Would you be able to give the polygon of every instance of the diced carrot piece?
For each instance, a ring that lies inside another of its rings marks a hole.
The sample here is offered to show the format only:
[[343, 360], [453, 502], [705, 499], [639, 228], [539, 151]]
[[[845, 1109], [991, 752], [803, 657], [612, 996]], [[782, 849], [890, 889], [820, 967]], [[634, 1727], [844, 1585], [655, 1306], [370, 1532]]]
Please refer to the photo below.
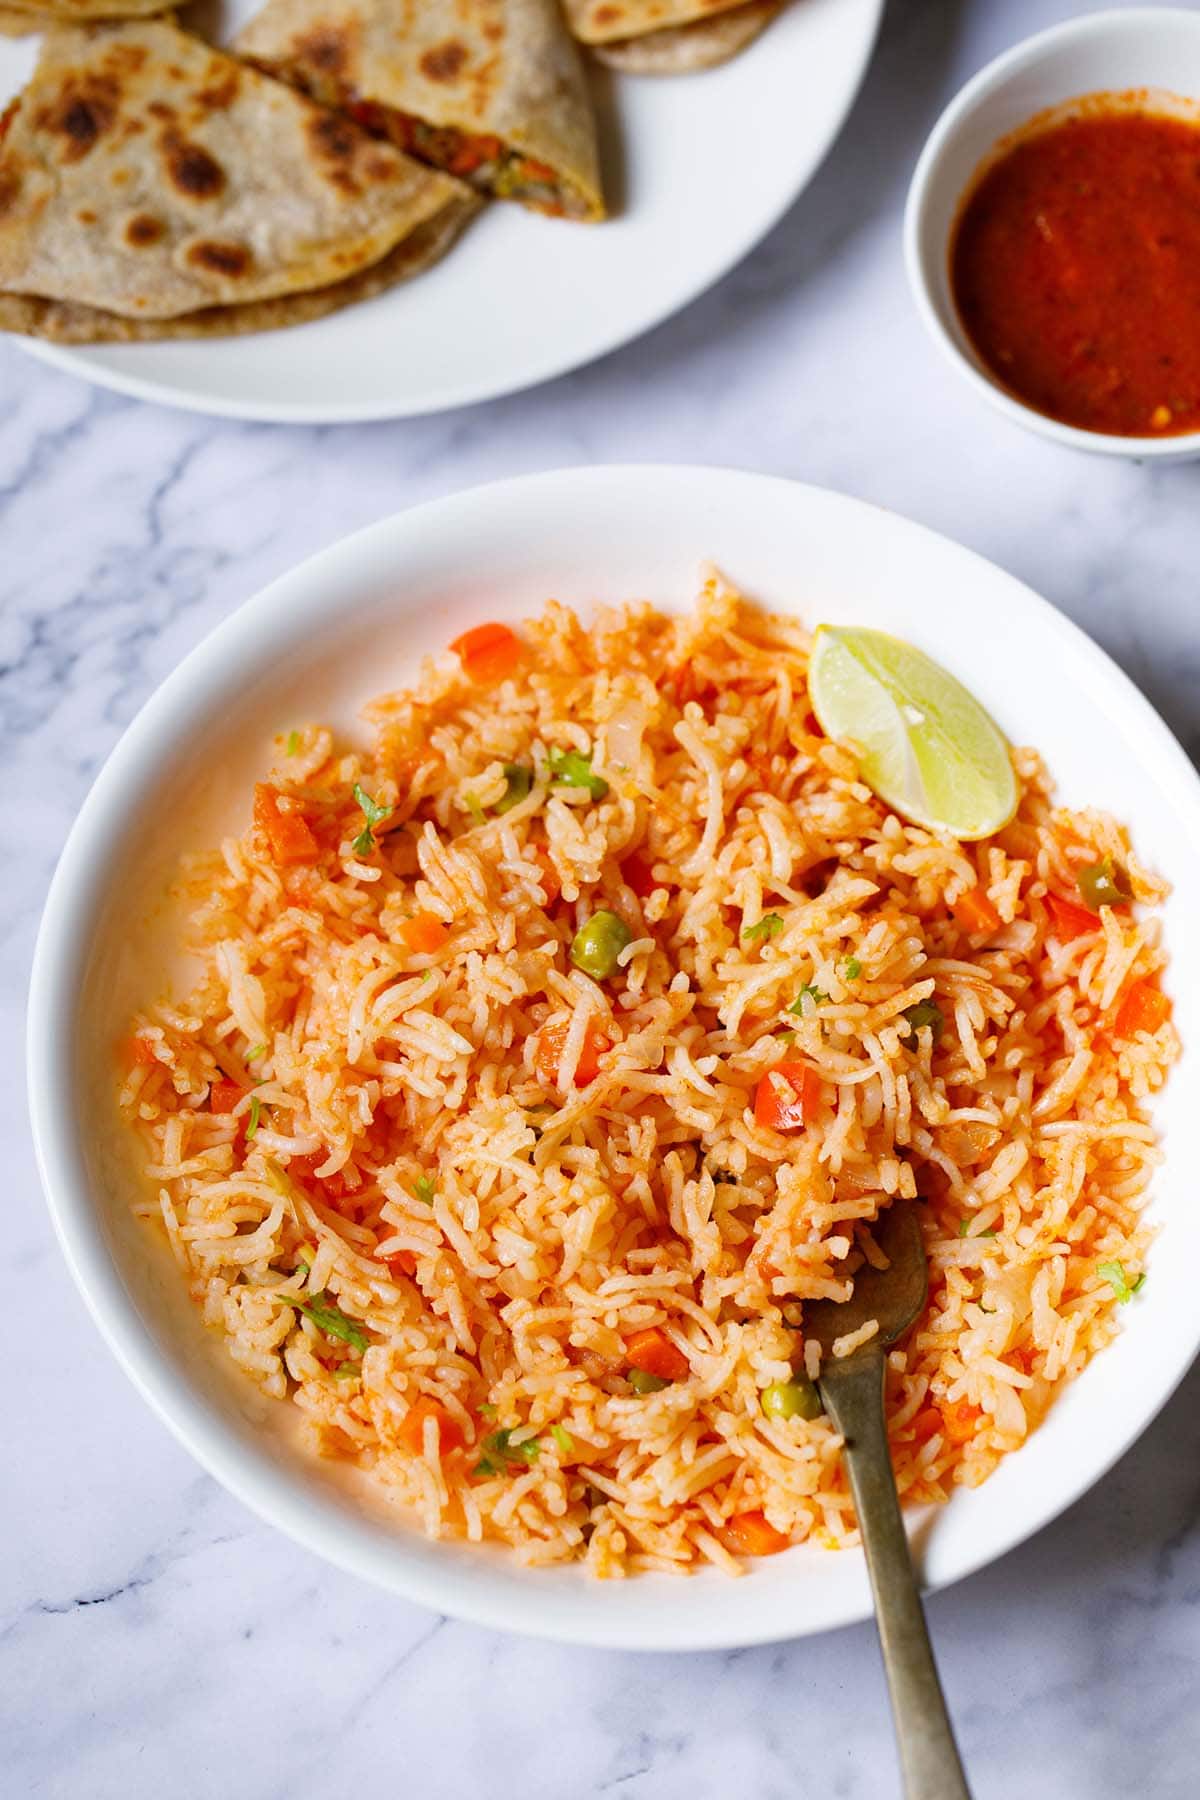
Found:
[[[559, 1068], [570, 1022], [563, 1020], [549, 1025], [540, 1033], [535, 1061], [538, 1076], [545, 1086], [557, 1087]], [[589, 1020], [574, 1079], [574, 1085], [580, 1087], [587, 1086], [599, 1074], [599, 1056], [610, 1048], [610, 1041], [600, 1033], [593, 1021]]]
[[472, 629], [452, 641], [449, 648], [459, 655], [465, 673], [469, 680], [479, 685], [501, 681], [513, 672], [522, 654], [522, 643], [506, 625], [489, 623]]
[[462, 139], [445, 165], [449, 173], [461, 177], [466, 177], [473, 173], [483, 164], [486, 159], [477, 140]]
[[626, 1359], [628, 1366], [670, 1382], [682, 1380], [690, 1374], [690, 1366], [686, 1358], [659, 1327], [651, 1327], [636, 1333], [625, 1342]]
[[945, 1435], [955, 1444], [964, 1444], [974, 1437], [982, 1413], [979, 1408], [968, 1402], [962, 1400], [940, 1406]]
[[999, 930], [1002, 922], [996, 908], [982, 887], [976, 887], [963, 894], [952, 903], [951, 910], [956, 921], [964, 932], [971, 934], [993, 933]]
[[433, 1418], [438, 1425], [439, 1455], [464, 1447], [465, 1437], [458, 1421], [441, 1403], [423, 1396], [416, 1401], [406, 1414], [399, 1428], [398, 1435], [401, 1443], [418, 1455], [423, 1449], [425, 1420]]
[[416, 1274], [416, 1258], [414, 1252], [407, 1250], [401, 1250], [379, 1258], [390, 1270], [396, 1270], [410, 1277]]
[[620, 863], [620, 871], [623, 882], [640, 898], [647, 898], [659, 884], [654, 878], [650, 862], [635, 850]]
[[408, 949], [418, 954], [432, 954], [443, 948], [449, 937], [449, 929], [439, 917], [429, 911], [420, 911], [411, 918], [404, 920], [400, 926], [400, 933]]
[[1046, 903], [1051, 916], [1054, 933], [1063, 944], [1085, 935], [1089, 935], [1100, 929], [1100, 921], [1097, 914], [1056, 894], [1047, 893]]
[[362, 1186], [362, 1179], [357, 1170], [352, 1167], [337, 1171], [328, 1177], [320, 1177], [316, 1172], [327, 1160], [328, 1154], [323, 1148], [313, 1153], [291, 1156], [288, 1166], [288, 1173], [294, 1178], [316, 1183], [327, 1200], [337, 1202], [358, 1191]]
[[280, 792], [268, 784], [260, 783], [255, 786], [253, 811], [254, 823], [266, 837], [273, 861], [278, 865], [314, 861], [319, 854], [319, 846], [306, 819], [301, 812], [280, 810]]
[[923, 1443], [938, 1433], [944, 1433], [944, 1423], [941, 1412], [936, 1406], [928, 1405], [918, 1411], [911, 1423], [916, 1440]]
[[136, 1034], [130, 1038], [127, 1047], [128, 1059], [133, 1065], [152, 1066], [157, 1060], [154, 1043], [146, 1037]]
[[727, 1547], [736, 1553], [751, 1556], [767, 1556], [781, 1552], [789, 1546], [789, 1538], [769, 1524], [761, 1512], [746, 1512], [731, 1516], [724, 1524], [721, 1535]]
[[210, 1108], [214, 1114], [226, 1114], [231, 1113], [246, 1091], [239, 1083], [225, 1078], [210, 1084]]
[[1172, 1002], [1154, 983], [1146, 980], [1136, 980], [1127, 987], [1116, 1014], [1113, 1027], [1116, 1036], [1128, 1039], [1143, 1031], [1153, 1033], [1171, 1016]]
[[814, 1069], [802, 1062], [782, 1062], [761, 1078], [756, 1091], [754, 1112], [756, 1125], [784, 1132], [799, 1130], [812, 1118], [820, 1101], [821, 1083]]

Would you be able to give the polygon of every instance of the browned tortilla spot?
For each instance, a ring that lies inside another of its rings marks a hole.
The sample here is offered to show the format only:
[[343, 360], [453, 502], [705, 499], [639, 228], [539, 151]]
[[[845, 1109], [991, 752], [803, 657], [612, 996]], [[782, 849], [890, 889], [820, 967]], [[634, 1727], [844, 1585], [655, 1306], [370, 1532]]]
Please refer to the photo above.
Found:
[[54, 104], [43, 109], [36, 117], [36, 125], [62, 138], [60, 153], [64, 162], [78, 162], [90, 152], [101, 135], [112, 126], [118, 112], [118, 91], [113, 83], [100, 79], [94, 79], [76, 87], [68, 79]]
[[346, 71], [350, 52], [350, 31], [347, 27], [330, 25], [319, 27], [295, 40], [293, 47], [296, 58], [325, 73], [340, 75]]
[[97, 215], [91, 208], [80, 208], [76, 215], [78, 222], [84, 225], [91, 225], [97, 223]]
[[221, 167], [204, 148], [168, 130], [161, 139], [161, 146], [170, 179], [178, 191], [193, 199], [208, 200], [218, 197], [226, 186], [225, 174]]
[[22, 183], [19, 171], [15, 167], [0, 171], [0, 218], [12, 210], [19, 197]]
[[367, 178], [372, 181], [383, 182], [392, 180], [395, 175], [395, 166], [382, 157], [372, 156], [365, 164], [364, 171]]
[[462, 43], [452, 38], [443, 43], [433, 46], [422, 55], [419, 66], [429, 80], [441, 83], [453, 83], [461, 72], [468, 58], [468, 51]]
[[225, 110], [232, 105], [238, 94], [241, 83], [240, 73], [234, 66], [225, 71], [221, 71], [218, 77], [195, 93], [194, 98], [199, 107], [212, 111], [220, 111]]
[[186, 253], [186, 260], [195, 267], [228, 277], [241, 277], [248, 273], [252, 260], [251, 251], [244, 245], [201, 240], [192, 245]]
[[147, 103], [146, 110], [149, 115], [160, 120], [169, 120], [174, 118], [176, 109], [168, 103], [156, 99]]
[[597, 25], [606, 25], [618, 22], [622, 19], [623, 13], [619, 7], [612, 5], [601, 5], [594, 10], [593, 19]]
[[166, 228], [162, 221], [154, 216], [146, 213], [141, 213], [130, 218], [125, 229], [125, 240], [131, 247], [148, 247], [156, 243], [163, 237]]
[[321, 112], [311, 117], [307, 125], [311, 146], [318, 157], [337, 163], [352, 161], [359, 144], [359, 137], [350, 122], [332, 113]]
[[147, 57], [147, 50], [143, 45], [131, 44], [114, 44], [103, 59], [103, 66], [117, 76], [125, 76], [137, 73], [145, 64]]

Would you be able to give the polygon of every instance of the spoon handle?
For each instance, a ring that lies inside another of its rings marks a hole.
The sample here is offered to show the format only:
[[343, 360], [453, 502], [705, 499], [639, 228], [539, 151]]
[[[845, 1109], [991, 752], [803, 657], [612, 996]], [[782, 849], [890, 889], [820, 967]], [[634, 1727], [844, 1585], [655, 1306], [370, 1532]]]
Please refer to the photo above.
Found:
[[907, 1800], [971, 1800], [944, 1700], [912, 1566], [888, 1447], [883, 1404], [884, 1357], [879, 1351], [850, 1359], [820, 1384], [826, 1407], [845, 1442], [845, 1455], [870, 1578]]

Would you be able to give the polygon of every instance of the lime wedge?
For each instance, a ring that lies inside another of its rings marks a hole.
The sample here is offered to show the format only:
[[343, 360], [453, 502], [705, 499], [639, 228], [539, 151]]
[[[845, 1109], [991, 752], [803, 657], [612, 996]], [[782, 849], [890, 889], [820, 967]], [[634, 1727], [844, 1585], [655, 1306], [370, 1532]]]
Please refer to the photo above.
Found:
[[822, 625], [816, 632], [809, 672], [810, 699], [826, 735], [854, 748], [863, 778], [884, 802], [911, 822], [967, 840], [985, 838], [1003, 827], [1015, 813], [1019, 794], [1006, 740], [985, 710], [952, 675], [915, 647], [880, 631]]

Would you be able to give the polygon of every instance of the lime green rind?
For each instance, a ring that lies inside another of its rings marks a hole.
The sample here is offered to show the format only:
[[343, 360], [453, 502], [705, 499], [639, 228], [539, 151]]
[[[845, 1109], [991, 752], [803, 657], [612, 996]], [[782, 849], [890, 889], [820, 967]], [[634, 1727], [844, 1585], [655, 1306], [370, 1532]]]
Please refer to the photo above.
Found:
[[883, 801], [911, 822], [967, 840], [989, 837], [1012, 818], [1020, 797], [1007, 742], [988, 714], [963, 685], [924, 653], [888, 634], [867, 629], [824, 626], [816, 632], [809, 678], [813, 709], [828, 736], [856, 747], [863, 777]]

